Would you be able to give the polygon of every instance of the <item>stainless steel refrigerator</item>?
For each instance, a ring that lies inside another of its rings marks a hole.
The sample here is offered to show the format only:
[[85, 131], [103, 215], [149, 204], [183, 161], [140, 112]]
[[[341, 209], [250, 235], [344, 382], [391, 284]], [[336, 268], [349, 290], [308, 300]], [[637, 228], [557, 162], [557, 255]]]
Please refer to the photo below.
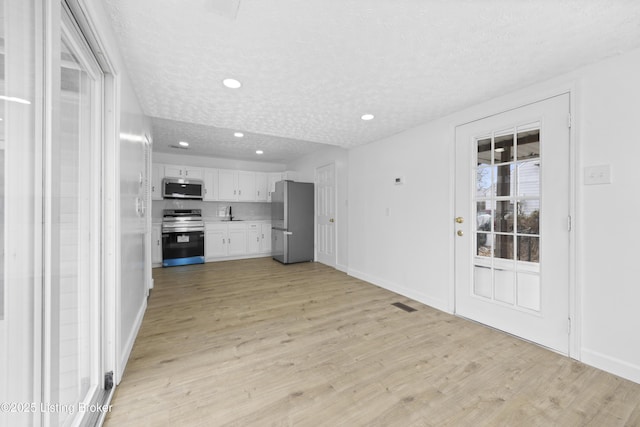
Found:
[[275, 191], [272, 195], [272, 243], [273, 259], [285, 264], [310, 261], [314, 261], [314, 184], [289, 181], [278, 181], [275, 187]]

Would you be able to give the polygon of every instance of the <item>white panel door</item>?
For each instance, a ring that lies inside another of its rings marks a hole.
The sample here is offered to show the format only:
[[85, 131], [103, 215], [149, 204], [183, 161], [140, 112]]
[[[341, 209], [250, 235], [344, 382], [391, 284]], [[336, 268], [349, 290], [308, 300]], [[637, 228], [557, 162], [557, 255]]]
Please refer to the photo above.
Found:
[[463, 125], [456, 129], [455, 246], [455, 310], [457, 314], [502, 330], [566, 354], [569, 350], [568, 322], [569, 310], [569, 202], [570, 198], [569, 167], [569, 95], [565, 94]]
[[316, 169], [316, 238], [317, 260], [319, 262], [335, 267], [336, 263], [336, 230], [335, 226], [336, 208], [335, 200], [336, 196], [335, 181], [335, 167], [333, 163]]

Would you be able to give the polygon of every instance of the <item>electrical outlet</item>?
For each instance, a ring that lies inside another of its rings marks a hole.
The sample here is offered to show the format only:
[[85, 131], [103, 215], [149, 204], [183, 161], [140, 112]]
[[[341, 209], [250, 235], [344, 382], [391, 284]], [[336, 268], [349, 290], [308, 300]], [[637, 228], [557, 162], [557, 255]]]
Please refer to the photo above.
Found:
[[599, 165], [595, 166], [585, 167], [584, 172], [585, 173], [584, 180], [584, 185], [590, 185], [611, 184], [611, 165]]

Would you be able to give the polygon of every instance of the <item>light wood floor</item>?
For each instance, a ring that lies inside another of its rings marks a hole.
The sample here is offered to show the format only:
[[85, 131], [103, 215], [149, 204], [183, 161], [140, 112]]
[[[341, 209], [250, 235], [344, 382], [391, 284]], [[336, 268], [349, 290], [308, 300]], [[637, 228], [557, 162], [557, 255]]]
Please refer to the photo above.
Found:
[[[576, 426], [640, 426], [640, 386], [505, 334], [444, 313], [366, 283], [320, 264], [308, 263], [284, 266], [267, 258], [154, 270], [155, 285], [147, 312], [121, 384], [117, 388], [105, 426]], [[412, 314], [390, 305], [398, 301], [418, 309]]]

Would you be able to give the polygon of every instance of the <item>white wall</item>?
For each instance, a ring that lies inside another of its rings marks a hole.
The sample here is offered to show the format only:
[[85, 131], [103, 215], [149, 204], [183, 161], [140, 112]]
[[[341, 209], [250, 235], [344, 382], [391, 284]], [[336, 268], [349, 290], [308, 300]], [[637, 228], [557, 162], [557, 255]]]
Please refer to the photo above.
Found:
[[296, 181], [305, 182], [315, 182], [315, 172], [317, 168], [331, 163], [335, 163], [337, 200], [336, 218], [337, 238], [336, 242], [337, 260], [336, 268], [347, 271], [348, 261], [347, 241], [348, 235], [348, 204], [347, 200], [348, 192], [348, 152], [340, 147], [328, 146], [315, 152], [302, 157], [293, 162], [287, 164], [287, 169], [296, 172]]
[[[640, 173], [636, 159], [640, 158], [640, 142], [635, 128], [640, 107], [640, 51], [634, 51], [470, 108], [377, 142], [349, 150], [349, 273], [446, 311], [453, 311], [453, 148], [455, 127], [466, 122], [535, 101], [565, 90], [573, 89], [575, 145], [577, 149], [576, 195], [577, 201], [576, 224], [576, 307], [574, 315], [578, 316], [578, 357], [588, 363], [640, 383], [640, 342], [637, 338], [637, 330], [640, 325], [640, 288], [637, 284], [640, 268], [636, 258], [640, 232], [626, 216], [640, 210], [640, 199], [636, 196]], [[584, 186], [582, 180], [584, 166], [611, 164], [614, 180], [612, 185]], [[407, 180], [404, 186], [393, 186], [393, 177], [402, 176]]]

